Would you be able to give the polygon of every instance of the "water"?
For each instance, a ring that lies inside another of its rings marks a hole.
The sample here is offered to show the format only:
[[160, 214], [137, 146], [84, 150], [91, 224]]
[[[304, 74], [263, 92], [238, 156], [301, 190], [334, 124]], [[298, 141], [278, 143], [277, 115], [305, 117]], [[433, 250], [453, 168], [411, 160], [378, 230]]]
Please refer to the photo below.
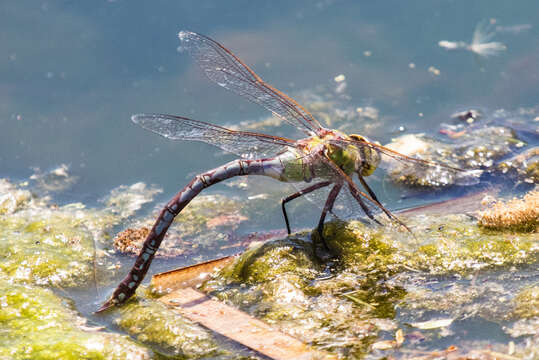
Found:
[[[163, 185], [166, 198], [180, 188], [192, 174], [222, 163], [225, 158], [215, 156], [216, 151], [206, 145], [170, 142], [141, 130], [129, 121], [130, 115], [139, 112], [155, 112], [179, 114], [219, 124], [262, 118], [267, 112], [208, 82], [198, 71], [189, 57], [177, 52], [179, 30], [188, 29], [209, 35], [229, 47], [271, 84], [290, 94], [328, 84], [340, 73], [346, 76], [351, 105], [373, 104], [383, 115], [394, 117], [391, 123], [368, 136], [381, 141], [388, 140], [387, 130], [403, 125], [410, 131], [437, 131], [436, 124], [458, 109], [475, 106], [493, 109], [535, 105], [538, 55], [537, 26], [517, 34], [500, 34], [494, 39], [505, 43], [509, 49], [497, 57], [481, 58], [467, 51], [448, 51], [436, 45], [441, 39], [470, 41], [475, 26], [480, 20], [496, 19], [497, 25], [535, 24], [537, 3], [529, 0], [515, 5], [500, 1], [478, 1], [471, 4], [436, 1], [426, 4], [421, 2], [366, 4], [342, 1], [253, 3], [246, 1], [230, 4], [208, 1], [197, 4], [164, 1], [156, 3], [116, 1], [102, 1], [89, 4], [61, 1], [5, 1], [1, 6], [0, 16], [3, 26], [0, 42], [3, 54], [0, 64], [2, 79], [0, 107], [0, 166], [3, 176], [24, 178], [32, 173], [31, 167], [50, 168], [65, 162], [81, 180], [73, 190], [73, 196], [97, 197], [117, 185], [143, 181]], [[428, 72], [430, 65], [440, 70], [439, 77]], [[290, 138], [296, 134], [285, 129]]]
[[[447, 120], [452, 113], [472, 107], [491, 112], [500, 108], [512, 110], [537, 105], [537, 84], [539, 80], [539, 40], [537, 22], [539, 3], [533, 0], [514, 2], [488, 0], [469, 2], [441, 1], [411, 1], [363, 2], [330, 0], [253, 2], [105, 1], [83, 2], [22, 0], [1, 2], [0, 7], [0, 48], [0, 177], [25, 180], [38, 168], [45, 171], [63, 164], [69, 165], [71, 174], [79, 179], [68, 191], [58, 195], [58, 202], [81, 202], [92, 204], [116, 186], [138, 182], [157, 184], [165, 190], [156, 201], [165, 201], [185, 185], [193, 175], [233, 159], [206, 144], [169, 141], [141, 129], [129, 121], [132, 114], [142, 112], [171, 113], [223, 125], [259, 120], [267, 116], [266, 111], [210, 83], [186, 54], [178, 51], [180, 30], [196, 31], [210, 36], [232, 50], [270, 84], [292, 96], [323, 86], [331, 90], [337, 85], [333, 79], [342, 73], [346, 78], [346, 104], [353, 107], [376, 107], [384, 125], [361, 124], [361, 128], [371, 128], [365, 135], [385, 143], [398, 133], [401, 126], [409, 133], [424, 132], [436, 134], [439, 123]], [[492, 40], [504, 43], [508, 48], [497, 56], [484, 57], [465, 50], [449, 51], [437, 45], [441, 40], [470, 42], [476, 25], [482, 21], [490, 22], [500, 30]], [[279, 228], [283, 226], [278, 204], [272, 204], [268, 219], [251, 219], [247, 230]], [[389, 208], [402, 207], [413, 203], [397, 202], [396, 190], [383, 188], [377, 181], [384, 175], [377, 175], [372, 186]], [[297, 215], [294, 226], [313, 226], [316, 221], [296, 207]], [[275, 134], [295, 138], [301, 136], [290, 127], [275, 128]], [[236, 189], [219, 184], [214, 191], [238, 194]]]

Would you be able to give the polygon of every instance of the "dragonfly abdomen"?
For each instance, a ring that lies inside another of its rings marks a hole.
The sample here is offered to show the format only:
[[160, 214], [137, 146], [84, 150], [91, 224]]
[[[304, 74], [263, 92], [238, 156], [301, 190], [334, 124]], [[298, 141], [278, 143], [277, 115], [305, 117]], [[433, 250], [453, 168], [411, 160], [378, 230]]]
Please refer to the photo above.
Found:
[[249, 160], [236, 160], [202, 174], [196, 176], [192, 181], [173, 197], [161, 211], [145, 241], [133, 266], [127, 275], [117, 287], [108, 301], [104, 303], [98, 311], [102, 311], [114, 305], [123, 303], [133, 295], [145, 276], [156, 253], [168, 229], [177, 215], [204, 189], [212, 185], [236, 176], [251, 175], [260, 175], [269, 176], [282, 181], [283, 165], [281, 158], [277, 157], [269, 159]]

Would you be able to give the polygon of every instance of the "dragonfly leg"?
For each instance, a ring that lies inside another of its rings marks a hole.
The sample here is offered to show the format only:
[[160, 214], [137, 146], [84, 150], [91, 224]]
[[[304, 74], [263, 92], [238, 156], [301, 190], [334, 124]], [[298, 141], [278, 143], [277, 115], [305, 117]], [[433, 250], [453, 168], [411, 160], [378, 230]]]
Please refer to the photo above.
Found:
[[343, 185], [341, 184], [336, 184], [331, 190], [329, 194], [323, 209], [317, 228], [318, 233], [327, 251], [329, 248], [323, 236], [323, 229], [324, 223], [327, 213], [332, 210], [336, 199]]
[[[370, 188], [362, 177], [362, 176], [358, 174], [360, 181], [362, 184], [372, 197], [372, 201], [384, 212], [389, 219], [397, 223], [403, 227], [411, 234], [413, 234], [410, 228], [406, 225], [398, 218], [381, 204], [376, 197], [374, 193]], [[349, 184], [350, 190], [355, 199], [356, 199], [365, 212], [369, 218], [378, 224], [382, 225], [379, 221], [373, 218], [368, 209], [363, 202], [360, 195], [358, 194], [358, 190]]]
[[375, 200], [378, 204], [380, 203], [375, 194], [372, 190], [368, 185], [365, 180], [363, 176], [358, 172], [358, 177], [362, 185], [367, 191], [374, 201]]
[[286, 212], [285, 205], [288, 202], [306, 194], [326, 186], [330, 185], [332, 183], [329, 181], [325, 181], [313, 185], [306, 188], [286, 197], [282, 199], [281, 204], [284, 217], [288, 234], [290, 235], [291, 233], [291, 229], [289, 224], [289, 220]]
[[[343, 179], [347, 182], [350, 190], [355, 199], [356, 199], [361, 206], [362, 201], [363, 203], [362, 197], [378, 207], [387, 215], [389, 219], [397, 223], [402, 226], [410, 233], [413, 232], [400, 220], [381, 204], [379, 201], [375, 200], [368, 195], [359, 190], [357, 186], [349, 176], [332, 161], [326, 157], [322, 156], [321, 159], [339, 175]], [[363, 209], [367, 208], [366, 206], [362, 206]], [[368, 217], [369, 212], [366, 212]], [[380, 223], [375, 220], [375, 222]]]
[[[358, 177], [362, 185], [367, 191], [372, 198], [388, 217], [389, 218], [395, 220], [409, 232], [411, 233], [411, 230], [394, 215], [381, 204], [372, 190], [368, 185], [361, 174], [359, 173], [358, 172]], [[380, 224], [377, 220], [373, 220], [379, 224]]]
[[[349, 187], [350, 191], [354, 198], [358, 203], [369, 219], [370, 219], [379, 225], [383, 225], [376, 219], [375, 219], [371, 211], [365, 203], [361, 198], [354, 190], [349, 184]], [[376, 199], [377, 205], [378, 203]], [[373, 200], [375, 200], [374, 197]]]

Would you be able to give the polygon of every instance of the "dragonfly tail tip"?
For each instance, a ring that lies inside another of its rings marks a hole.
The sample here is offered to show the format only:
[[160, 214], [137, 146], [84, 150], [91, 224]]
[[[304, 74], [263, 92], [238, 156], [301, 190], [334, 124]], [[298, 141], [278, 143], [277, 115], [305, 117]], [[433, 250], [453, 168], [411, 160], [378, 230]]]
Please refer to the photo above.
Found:
[[95, 310], [96, 315], [98, 313], [101, 313], [109, 309], [115, 305], [111, 298], [104, 303], [101, 306], [96, 312]]

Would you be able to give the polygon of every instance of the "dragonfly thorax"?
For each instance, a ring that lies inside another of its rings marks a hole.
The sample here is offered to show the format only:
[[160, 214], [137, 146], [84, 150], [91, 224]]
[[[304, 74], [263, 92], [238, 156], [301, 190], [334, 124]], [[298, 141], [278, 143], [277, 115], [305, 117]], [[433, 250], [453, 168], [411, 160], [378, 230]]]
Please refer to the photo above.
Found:
[[355, 134], [348, 135], [336, 130], [329, 130], [321, 140], [326, 146], [326, 155], [348, 175], [356, 172], [362, 176], [368, 176], [372, 174], [380, 163], [380, 155], [373, 147], [369, 146], [370, 142], [366, 137]]
[[354, 134], [348, 135], [336, 130], [325, 130], [322, 136], [316, 136], [299, 141], [302, 145], [302, 149], [305, 154], [310, 154], [322, 152], [334, 163], [338, 166], [348, 175], [355, 173], [365, 176], [371, 175], [380, 163], [380, 155], [370, 144], [367, 138], [360, 135]]

